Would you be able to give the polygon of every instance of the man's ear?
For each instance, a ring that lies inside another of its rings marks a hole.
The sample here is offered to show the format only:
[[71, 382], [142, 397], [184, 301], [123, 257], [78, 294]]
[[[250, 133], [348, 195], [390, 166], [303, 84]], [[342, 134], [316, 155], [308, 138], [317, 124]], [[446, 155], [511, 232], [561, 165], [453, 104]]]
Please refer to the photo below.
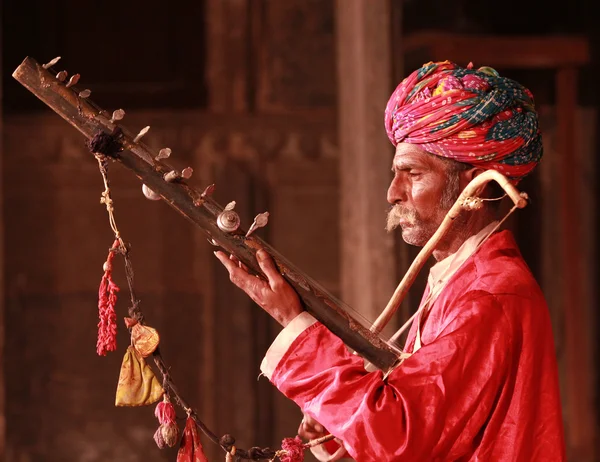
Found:
[[461, 190], [465, 188], [473, 179], [485, 171], [486, 170], [479, 167], [472, 167], [467, 169], [460, 172], [460, 176]]

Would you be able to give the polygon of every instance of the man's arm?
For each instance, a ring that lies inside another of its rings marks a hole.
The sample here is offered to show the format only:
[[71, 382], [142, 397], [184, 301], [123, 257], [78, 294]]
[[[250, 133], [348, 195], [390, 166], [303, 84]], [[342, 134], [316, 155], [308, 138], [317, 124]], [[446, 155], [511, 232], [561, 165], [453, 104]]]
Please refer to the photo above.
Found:
[[[443, 458], [451, 455], [457, 459], [468, 452], [494, 406], [510, 360], [510, 326], [499, 303], [489, 294], [469, 293], [457, 301], [456, 316], [442, 331], [435, 341], [422, 347], [417, 353], [407, 359], [383, 381], [383, 372], [366, 372], [363, 359], [350, 353], [342, 341], [318, 322], [307, 323], [309, 327], [293, 334], [287, 346], [278, 341], [276, 360], [263, 370], [278, 389], [299, 405], [303, 412], [315, 419], [334, 435], [344, 441], [344, 445], [355, 460], [431, 460], [432, 456]], [[262, 292], [264, 307], [268, 312], [273, 311], [288, 322], [300, 314], [283, 306], [276, 310], [279, 284], [269, 284], [277, 289], [271, 292]], [[246, 281], [236, 265], [223, 254], [220, 259], [225, 259], [233, 281], [242, 288], [251, 286], [252, 281]], [[272, 263], [268, 257], [261, 261], [262, 254], [258, 259], [264, 271]], [[307, 312], [301, 318], [311, 317]]]
[[299, 405], [303, 412], [314, 418], [342, 441], [355, 460], [432, 460], [434, 456], [443, 460], [451, 454], [453, 460], [465, 455], [473, 447], [473, 443], [484, 426], [499, 395], [510, 358], [508, 326], [501, 309], [489, 295], [461, 304], [462, 314], [445, 329], [437, 340], [423, 347], [399, 366], [384, 381], [382, 372], [366, 372], [361, 358], [350, 353], [341, 341], [321, 324], [315, 323], [294, 340], [275, 368], [270, 379], [279, 390]]

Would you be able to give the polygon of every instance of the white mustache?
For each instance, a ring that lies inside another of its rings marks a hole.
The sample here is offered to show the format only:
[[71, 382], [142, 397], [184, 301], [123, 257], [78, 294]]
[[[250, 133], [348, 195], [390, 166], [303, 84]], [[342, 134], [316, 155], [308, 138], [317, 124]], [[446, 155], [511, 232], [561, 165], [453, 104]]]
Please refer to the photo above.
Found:
[[403, 219], [406, 221], [412, 222], [416, 221], [418, 217], [417, 213], [415, 209], [409, 209], [397, 204], [390, 208], [389, 215], [390, 215], [397, 219]]
[[415, 209], [409, 209], [404, 207], [399, 204], [395, 204], [397, 205], [392, 206], [388, 212], [386, 229], [390, 231], [398, 227], [401, 221], [405, 221], [409, 224], [414, 225], [418, 219], [418, 215]]

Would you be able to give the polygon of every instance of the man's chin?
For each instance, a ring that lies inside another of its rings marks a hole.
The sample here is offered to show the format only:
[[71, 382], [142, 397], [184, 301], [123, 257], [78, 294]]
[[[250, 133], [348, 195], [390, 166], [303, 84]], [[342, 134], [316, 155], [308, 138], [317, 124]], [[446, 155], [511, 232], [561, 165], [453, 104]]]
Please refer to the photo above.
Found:
[[423, 236], [423, 233], [416, 229], [412, 226], [402, 226], [402, 238], [406, 244], [415, 246], [422, 247], [426, 244], [428, 239]]

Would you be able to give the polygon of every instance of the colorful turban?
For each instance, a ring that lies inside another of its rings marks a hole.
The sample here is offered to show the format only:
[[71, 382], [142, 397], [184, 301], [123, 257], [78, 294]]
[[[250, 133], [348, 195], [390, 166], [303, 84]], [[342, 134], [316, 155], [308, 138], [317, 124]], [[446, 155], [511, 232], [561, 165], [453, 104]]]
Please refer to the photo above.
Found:
[[401, 82], [388, 101], [385, 113], [385, 125], [388, 137], [394, 146], [401, 142], [421, 145], [427, 152], [487, 169], [496, 169], [512, 180], [518, 181], [532, 171], [540, 160], [543, 152], [542, 139], [538, 124], [538, 119], [532, 93], [516, 81], [500, 76], [497, 71], [489, 67], [472, 69], [472, 63], [465, 69], [449, 61], [439, 62], [430, 62], [414, 72]]

